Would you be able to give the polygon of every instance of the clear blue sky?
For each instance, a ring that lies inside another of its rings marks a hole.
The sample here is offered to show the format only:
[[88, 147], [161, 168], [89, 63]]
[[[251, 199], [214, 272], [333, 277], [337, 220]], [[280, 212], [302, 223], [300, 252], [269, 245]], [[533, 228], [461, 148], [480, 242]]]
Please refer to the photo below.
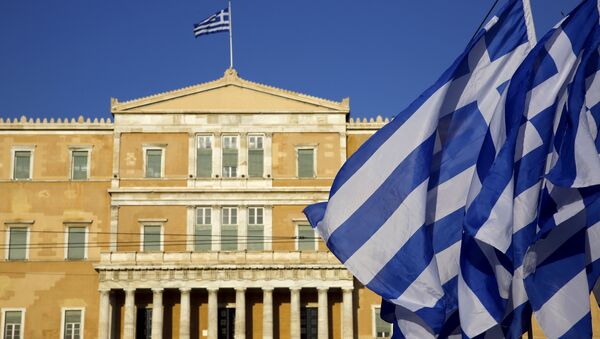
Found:
[[[1, 0], [0, 5], [0, 117], [15, 117], [23, 114], [34, 117], [110, 116], [110, 97], [127, 100], [219, 78], [228, 66], [228, 35], [224, 33], [193, 39], [192, 25], [226, 6], [225, 0], [51, 0]], [[494, 0], [335, 0], [331, 1], [233, 0], [233, 17], [235, 69], [246, 79], [334, 100], [350, 96], [352, 116], [394, 116], [436, 79], [463, 49]], [[581, 0], [531, 0], [537, 33], [540, 37]]]

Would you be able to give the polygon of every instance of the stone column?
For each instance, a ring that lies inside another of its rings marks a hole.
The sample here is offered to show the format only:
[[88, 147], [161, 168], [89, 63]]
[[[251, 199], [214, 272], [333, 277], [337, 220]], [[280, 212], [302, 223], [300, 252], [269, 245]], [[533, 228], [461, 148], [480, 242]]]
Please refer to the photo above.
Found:
[[190, 296], [191, 288], [180, 288], [180, 313], [179, 336], [180, 339], [190, 339]]
[[214, 288], [209, 288], [208, 291], [208, 339], [218, 339], [218, 297], [217, 295], [218, 289]]
[[291, 306], [290, 315], [291, 315], [290, 320], [290, 339], [300, 339], [301, 332], [300, 315], [300, 287], [290, 287], [291, 300], [290, 305]]
[[98, 332], [98, 339], [109, 339], [109, 323], [110, 303], [109, 299], [110, 293], [110, 289], [100, 289], [99, 311]]
[[153, 295], [152, 312], [152, 339], [162, 339], [163, 325], [163, 288], [152, 288]]
[[136, 323], [135, 312], [135, 288], [126, 288], [125, 291], [125, 296], [124, 330], [123, 339], [135, 339], [135, 327]]
[[273, 300], [272, 298], [273, 288], [269, 287], [262, 288], [263, 292], [263, 339], [273, 339]]
[[327, 339], [329, 334], [328, 323], [328, 288], [327, 287], [323, 288], [318, 288], [318, 339]]
[[245, 288], [236, 288], [236, 301], [235, 324], [235, 339], [245, 339], [246, 327], [245, 301]]
[[353, 288], [343, 288], [343, 319], [342, 323], [343, 337], [345, 339], [351, 339], [354, 337], [353, 332], [353, 325], [354, 327], [353, 318]]

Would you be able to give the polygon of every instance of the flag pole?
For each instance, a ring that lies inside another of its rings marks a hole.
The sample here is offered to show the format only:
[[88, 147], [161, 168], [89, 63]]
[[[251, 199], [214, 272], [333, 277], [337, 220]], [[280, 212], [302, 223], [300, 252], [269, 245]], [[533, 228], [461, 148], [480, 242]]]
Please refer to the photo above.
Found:
[[229, 14], [229, 34], [230, 54], [230, 69], [233, 69], [233, 52], [232, 33], [232, 17], [231, 4], [231, 0], [229, 0], [228, 4]]

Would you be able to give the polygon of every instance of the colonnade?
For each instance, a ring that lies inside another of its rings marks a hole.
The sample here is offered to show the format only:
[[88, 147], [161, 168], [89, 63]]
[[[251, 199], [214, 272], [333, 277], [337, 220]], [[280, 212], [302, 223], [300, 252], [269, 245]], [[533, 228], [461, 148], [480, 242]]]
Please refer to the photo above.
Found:
[[[123, 339], [135, 339], [136, 322], [135, 295], [136, 288], [125, 288]], [[246, 288], [238, 286], [235, 290], [235, 339], [246, 339]], [[162, 339], [163, 327], [163, 288], [152, 288], [152, 339]], [[190, 296], [192, 289], [187, 287], [179, 288], [180, 298], [179, 339], [190, 339]], [[300, 313], [300, 297], [301, 287], [290, 287], [290, 339], [300, 339], [301, 328]], [[99, 339], [110, 339], [110, 289], [100, 289], [99, 316]], [[262, 319], [263, 339], [273, 339], [273, 287], [263, 287], [263, 314]], [[342, 338], [347, 339], [353, 338], [353, 311], [352, 288], [342, 288], [343, 293], [342, 318]], [[328, 287], [317, 287], [318, 295], [318, 338], [328, 338], [329, 331], [328, 310]], [[218, 339], [218, 288], [207, 288], [208, 296], [208, 339]]]

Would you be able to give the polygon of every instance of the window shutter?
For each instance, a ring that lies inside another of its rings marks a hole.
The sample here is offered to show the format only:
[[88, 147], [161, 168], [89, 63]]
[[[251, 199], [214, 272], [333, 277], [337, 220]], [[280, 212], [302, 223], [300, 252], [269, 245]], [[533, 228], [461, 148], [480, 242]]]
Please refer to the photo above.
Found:
[[237, 167], [238, 163], [238, 150], [236, 149], [223, 149], [223, 166], [226, 167]]
[[147, 150], [146, 157], [146, 177], [151, 178], [161, 178], [161, 166], [162, 150]]
[[16, 151], [15, 154], [14, 179], [30, 179], [31, 152], [29, 151]]
[[298, 249], [300, 251], [315, 251], [315, 233], [310, 225], [298, 225]]
[[248, 225], [248, 241], [247, 246], [248, 250], [264, 250], [264, 225]]
[[212, 175], [212, 149], [202, 148], [197, 149], [197, 177], [204, 178], [210, 178]]
[[264, 155], [264, 151], [261, 149], [250, 149], [248, 155], [249, 156], [248, 163], [248, 173], [249, 177], [263, 177], [264, 161], [263, 162]]
[[20, 324], [21, 322], [21, 311], [7, 311], [5, 314], [5, 323], [8, 324]]
[[298, 149], [298, 178], [314, 178], [314, 149]]
[[211, 225], [197, 225], [195, 232], [195, 251], [210, 251], [212, 243]]
[[22, 260], [26, 259], [27, 234], [27, 229], [19, 227], [20, 228], [11, 228], [10, 231], [9, 257], [9, 259], [14, 260]]
[[84, 227], [70, 227], [68, 235], [68, 246], [67, 255], [68, 259], [84, 259], [85, 255], [85, 232], [86, 232]]
[[237, 237], [237, 226], [233, 225], [223, 225], [221, 233], [221, 250], [238, 250]]
[[144, 243], [143, 245], [144, 251], [153, 252], [160, 251], [161, 226], [144, 226]]
[[66, 310], [65, 313], [65, 323], [80, 323], [81, 321], [81, 311], [79, 310]]
[[78, 180], [87, 179], [88, 159], [88, 151], [73, 151], [73, 179]]

